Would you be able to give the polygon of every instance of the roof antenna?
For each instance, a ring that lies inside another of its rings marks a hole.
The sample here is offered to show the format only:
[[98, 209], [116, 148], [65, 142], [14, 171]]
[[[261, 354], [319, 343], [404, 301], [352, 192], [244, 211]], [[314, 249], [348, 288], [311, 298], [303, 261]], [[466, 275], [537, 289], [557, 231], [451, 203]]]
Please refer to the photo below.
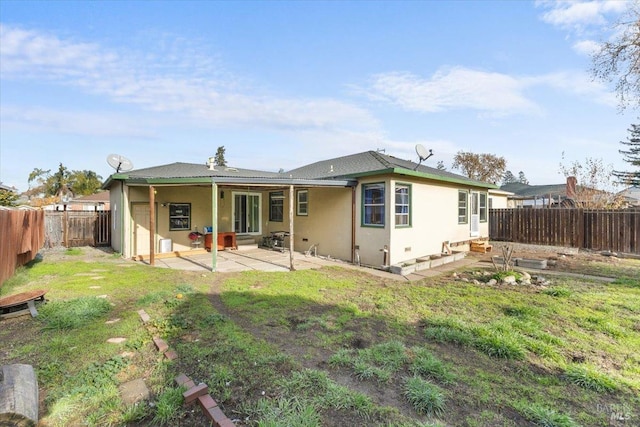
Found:
[[386, 153], [386, 150], [383, 148], [379, 148], [375, 150], [377, 151], [375, 152], [382, 153]]
[[420, 144], [417, 144], [415, 148], [417, 154], [418, 154], [419, 158], [419, 162], [413, 170], [415, 171], [420, 165], [422, 162], [433, 156], [433, 150], [429, 148], [428, 153], [424, 146]]

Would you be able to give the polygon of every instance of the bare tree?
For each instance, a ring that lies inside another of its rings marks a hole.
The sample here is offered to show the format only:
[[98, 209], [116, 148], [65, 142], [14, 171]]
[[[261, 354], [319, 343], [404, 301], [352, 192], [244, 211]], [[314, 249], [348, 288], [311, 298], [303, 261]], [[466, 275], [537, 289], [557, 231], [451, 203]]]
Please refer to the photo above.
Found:
[[616, 209], [621, 207], [624, 201], [623, 199], [615, 190], [618, 185], [614, 178], [612, 165], [605, 165], [602, 159], [588, 157], [582, 162], [576, 161], [566, 164], [560, 163], [560, 172], [566, 177], [576, 177], [577, 183], [573, 198], [578, 206], [589, 209]]
[[624, 109], [628, 106], [636, 107], [640, 106], [640, 5], [638, 1], [630, 2], [628, 11], [614, 26], [615, 35], [612, 39], [601, 44], [599, 49], [592, 55], [592, 62], [591, 73], [596, 79], [615, 84], [615, 91], [619, 99], [619, 109]]
[[479, 154], [460, 151], [455, 155], [452, 167], [461, 171], [468, 177], [472, 179], [485, 182], [496, 183], [501, 179], [506, 168], [506, 160], [502, 157], [491, 154]]

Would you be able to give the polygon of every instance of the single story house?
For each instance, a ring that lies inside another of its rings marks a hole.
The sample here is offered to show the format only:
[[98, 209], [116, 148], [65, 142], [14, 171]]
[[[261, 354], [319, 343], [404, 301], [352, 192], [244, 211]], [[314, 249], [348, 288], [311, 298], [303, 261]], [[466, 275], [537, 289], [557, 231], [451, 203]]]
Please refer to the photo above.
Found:
[[286, 246], [299, 252], [312, 251], [320, 255], [370, 266], [385, 267], [432, 254], [441, 254], [445, 243], [466, 251], [471, 241], [488, 237], [489, 206], [506, 206], [506, 193], [497, 190], [497, 186], [374, 151], [360, 153], [321, 161], [281, 173], [216, 166], [211, 161], [207, 164], [176, 163], [112, 174], [102, 187], [109, 190], [112, 215], [112, 248], [126, 257], [147, 256], [152, 260], [157, 251], [185, 251], [193, 248], [193, 238], [200, 233], [210, 232], [215, 242], [211, 248], [214, 272], [216, 267], [216, 251], [239, 241], [264, 242], [264, 238], [276, 232], [287, 236]]

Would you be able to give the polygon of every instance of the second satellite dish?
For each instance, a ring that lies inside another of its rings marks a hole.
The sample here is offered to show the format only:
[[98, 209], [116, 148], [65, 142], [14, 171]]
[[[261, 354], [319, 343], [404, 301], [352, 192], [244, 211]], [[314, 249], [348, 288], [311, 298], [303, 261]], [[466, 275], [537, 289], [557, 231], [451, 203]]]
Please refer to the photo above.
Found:
[[433, 152], [432, 149], [427, 150], [423, 145], [419, 144], [417, 144], [415, 148], [416, 152], [419, 157], [419, 162], [414, 169], [415, 170], [419, 167], [422, 162], [433, 156]]
[[115, 169], [117, 174], [121, 171], [128, 171], [133, 169], [133, 165], [131, 161], [125, 157], [118, 154], [109, 154], [107, 157], [107, 161], [109, 165]]

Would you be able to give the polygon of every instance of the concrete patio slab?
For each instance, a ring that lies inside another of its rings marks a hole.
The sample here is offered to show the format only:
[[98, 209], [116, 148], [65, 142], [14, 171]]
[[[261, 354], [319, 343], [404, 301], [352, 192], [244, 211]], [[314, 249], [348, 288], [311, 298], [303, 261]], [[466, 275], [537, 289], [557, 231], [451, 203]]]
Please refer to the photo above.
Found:
[[[288, 251], [283, 252], [260, 248], [252, 248], [243, 250], [226, 250], [217, 252], [217, 265], [216, 272], [225, 273], [248, 271], [283, 272], [289, 271], [290, 263], [290, 256]], [[364, 271], [376, 276], [382, 277], [396, 281], [410, 281], [419, 280], [470, 265], [478, 261], [473, 258], [467, 258], [461, 262], [455, 262], [430, 270], [426, 270], [407, 276], [403, 276], [372, 268], [362, 267], [339, 261], [319, 257], [307, 256], [303, 253], [293, 252], [295, 270], [317, 269], [327, 266], [337, 266]], [[178, 257], [163, 257], [154, 261], [156, 267], [195, 271], [211, 272], [213, 263], [212, 254], [198, 249], [192, 253], [182, 252]], [[148, 260], [139, 261], [148, 264]]]

